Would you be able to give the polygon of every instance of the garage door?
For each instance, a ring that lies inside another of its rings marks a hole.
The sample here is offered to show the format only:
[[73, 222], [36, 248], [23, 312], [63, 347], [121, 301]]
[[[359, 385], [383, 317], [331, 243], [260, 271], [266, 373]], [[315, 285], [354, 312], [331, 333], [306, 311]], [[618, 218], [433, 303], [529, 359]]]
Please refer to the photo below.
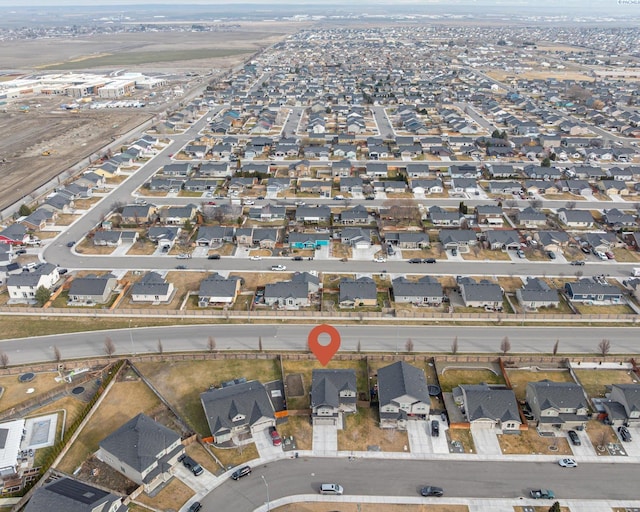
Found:
[[334, 426], [336, 425], [336, 419], [332, 417], [314, 417], [313, 420], [313, 424], [319, 426], [323, 425]]

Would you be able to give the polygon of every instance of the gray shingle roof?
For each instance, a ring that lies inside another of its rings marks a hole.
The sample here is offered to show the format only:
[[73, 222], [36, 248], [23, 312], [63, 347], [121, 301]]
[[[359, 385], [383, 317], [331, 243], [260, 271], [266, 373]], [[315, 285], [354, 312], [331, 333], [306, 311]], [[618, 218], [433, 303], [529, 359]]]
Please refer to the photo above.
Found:
[[465, 397], [465, 403], [466, 415], [469, 422], [484, 419], [507, 421], [521, 421], [514, 390], [492, 388], [485, 384], [478, 385], [460, 385]]
[[[355, 370], [351, 369], [318, 369], [312, 371], [311, 407], [315, 408], [326, 405], [336, 408], [339, 407], [341, 400], [338, 393], [345, 390], [356, 392], [356, 377]], [[356, 399], [355, 395], [353, 398], [343, 398], [342, 401], [347, 402], [354, 403]]]
[[158, 423], [146, 415], [141, 413], [130, 420], [100, 442], [100, 447], [138, 471], [142, 472], [154, 464], [160, 454], [181, 438], [176, 432]]
[[398, 361], [388, 366], [378, 369], [378, 393], [380, 406], [387, 405], [399, 397], [407, 395], [418, 401], [429, 403], [428, 387], [424, 371], [403, 361]]
[[395, 296], [418, 297], [416, 298], [429, 297], [442, 297], [443, 295], [442, 285], [434, 279], [429, 276], [424, 276], [429, 279], [422, 278], [418, 281], [409, 281], [403, 276], [402, 276], [393, 280], [393, 292]]
[[376, 285], [372, 278], [362, 277], [356, 280], [345, 278], [340, 281], [339, 302], [361, 299], [375, 299], [377, 295]]
[[[234, 427], [247, 424], [252, 425], [263, 417], [274, 418], [274, 410], [264, 386], [259, 381], [250, 381], [248, 382], [211, 390], [201, 393], [200, 397], [211, 432], [215, 436], [221, 432], [230, 430]], [[234, 420], [239, 414], [243, 415], [244, 419]]]
[[570, 409], [587, 408], [587, 404], [583, 390], [578, 384], [570, 382], [555, 382], [547, 380], [536, 382], [529, 382], [527, 385], [537, 397], [540, 410], [545, 410], [550, 408], [561, 409]]

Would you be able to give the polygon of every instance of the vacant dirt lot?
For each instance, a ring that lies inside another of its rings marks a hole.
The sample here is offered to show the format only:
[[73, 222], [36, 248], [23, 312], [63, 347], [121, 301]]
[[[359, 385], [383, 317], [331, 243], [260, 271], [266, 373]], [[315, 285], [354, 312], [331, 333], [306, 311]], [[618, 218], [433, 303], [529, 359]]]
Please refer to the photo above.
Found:
[[[110, 72], [121, 68], [129, 72], [167, 73], [171, 84], [185, 79], [181, 78], [187, 71], [204, 75], [210, 72], [214, 77], [240, 63], [262, 49], [276, 42], [287, 34], [302, 28], [302, 24], [256, 22], [237, 24], [222, 31], [197, 33], [189, 32], [136, 32], [124, 34], [101, 35], [82, 39], [56, 40], [54, 44], [48, 39], [21, 42], [18, 46], [8, 41], [0, 43], [0, 51], [5, 69], [21, 69], [28, 73], [35, 70], [50, 72]], [[0, 186], [0, 210], [19, 200], [85, 157], [99, 150], [113, 140], [114, 136], [125, 133], [150, 118], [154, 112], [138, 109], [127, 111], [115, 109], [93, 111], [86, 109], [75, 112], [61, 110], [59, 105], [73, 102], [72, 98], [66, 96], [53, 98], [37, 95], [7, 107], [5, 112], [0, 112], [0, 172], [4, 178]], [[195, 78], [188, 86], [200, 86], [205, 82], [202, 78]], [[31, 105], [27, 114], [19, 110], [20, 105]], [[49, 156], [41, 156], [44, 150], [53, 150]]]

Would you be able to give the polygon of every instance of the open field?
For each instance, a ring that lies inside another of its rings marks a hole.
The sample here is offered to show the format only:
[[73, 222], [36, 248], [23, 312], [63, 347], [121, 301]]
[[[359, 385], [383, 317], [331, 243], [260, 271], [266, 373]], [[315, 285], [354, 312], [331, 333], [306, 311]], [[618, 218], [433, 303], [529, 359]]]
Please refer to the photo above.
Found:
[[[96, 71], [109, 72], [116, 68], [126, 67], [129, 72], [164, 73], [176, 74], [196, 71], [203, 74], [212, 70], [220, 72], [239, 64], [258, 51], [278, 41], [285, 35], [301, 28], [301, 23], [292, 24], [261, 22], [243, 22], [219, 32], [137, 32], [83, 37], [81, 44], [75, 39], [58, 39], [54, 45], [47, 39], [23, 41], [18, 46], [8, 41], [0, 42], [0, 54], [7, 69], [62, 71]], [[123, 109], [81, 110], [77, 112], [61, 111], [59, 105], [72, 101], [66, 97], [49, 98], [35, 95], [24, 103], [41, 107], [31, 108], [28, 114], [19, 112], [17, 105], [0, 114], [0, 160], [7, 159], [2, 165], [3, 182], [0, 186], [0, 210], [8, 206], [47, 182], [75, 163], [99, 150], [115, 136], [125, 133], [152, 117], [153, 112], [143, 110], [127, 111]], [[42, 156], [43, 150], [54, 150], [49, 156]]]
[[278, 364], [274, 358], [269, 360], [252, 360], [250, 364], [243, 360], [226, 360], [144, 363], [139, 363], [138, 368], [153, 384], [169, 403], [173, 405], [182, 417], [195, 431], [204, 436], [211, 435], [200, 400], [200, 393], [206, 391], [210, 385], [220, 386], [222, 382], [241, 377], [245, 377], [249, 380], [257, 379], [264, 382], [280, 379], [280, 374]]

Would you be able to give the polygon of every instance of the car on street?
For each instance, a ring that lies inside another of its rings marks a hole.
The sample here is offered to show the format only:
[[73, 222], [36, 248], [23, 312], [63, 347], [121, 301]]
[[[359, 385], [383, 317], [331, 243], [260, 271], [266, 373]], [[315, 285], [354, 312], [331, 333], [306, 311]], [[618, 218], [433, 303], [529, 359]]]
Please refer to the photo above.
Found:
[[27, 253], [26, 249], [19, 249], [17, 250], [16, 250], [15, 254], [18, 255], [23, 255]]
[[412, 258], [407, 261], [412, 264], [422, 263], [422, 259], [420, 258]]
[[242, 467], [238, 469], [232, 473], [231, 478], [234, 480], [238, 480], [243, 477], [248, 475], [251, 474], [251, 467], [247, 465]]
[[211, 254], [213, 255], [209, 255], [208, 258], [210, 260], [217, 260], [221, 259], [221, 258], [220, 254]]
[[385, 263], [387, 260], [385, 258], [381, 257], [377, 257], [373, 259], [374, 262], [381, 263]]
[[531, 489], [530, 494], [531, 498], [536, 499], [554, 499], [555, 495], [552, 490], [548, 489]]
[[343, 487], [338, 484], [332, 483], [325, 483], [320, 485], [320, 494], [333, 495], [343, 495]]
[[563, 458], [558, 461], [558, 464], [562, 467], [573, 468], [577, 467], [577, 462], [572, 458]]
[[428, 258], [424, 261], [428, 264], [434, 264], [436, 263], [436, 259], [434, 258]]
[[286, 270], [286, 266], [284, 265], [278, 264], [280, 265], [275, 265], [271, 266], [271, 270], [274, 271], [284, 271]]
[[258, 255], [254, 255], [256, 256], [251, 256], [249, 259], [253, 261], [258, 261], [262, 260], [262, 257]]
[[618, 427], [618, 432], [622, 441], [626, 442], [630, 442], [632, 441], [632, 437], [630, 431], [626, 426], [623, 425]]
[[301, 256], [295, 256], [291, 259], [294, 261], [302, 261], [303, 259], [303, 257]]
[[202, 505], [201, 503], [196, 501], [189, 507], [188, 512], [198, 512], [202, 509]]
[[74, 246], [75, 245], [75, 241], [71, 241], [67, 243], [66, 246], [70, 248]]
[[63, 275], [67, 273], [68, 271], [68, 269], [64, 268], [59, 268], [58, 270], [58, 274], [61, 275]]
[[184, 265], [177, 265], [175, 268], [178, 270], [182, 270], [186, 269], [186, 266]]
[[255, 205], [255, 201], [251, 200], [249, 200], [245, 199], [243, 203], [245, 204], [243, 205]]
[[424, 497], [442, 497], [444, 493], [442, 488], [435, 486], [425, 486], [421, 488], [420, 494]]
[[574, 266], [584, 266], [585, 264], [586, 263], [582, 260], [575, 260], [577, 261], [572, 261], [570, 264]]
[[270, 436], [273, 444], [273, 446], [280, 446], [282, 442], [281, 438], [278, 432], [277, 431], [276, 427], [272, 426], [269, 429]]
[[304, 206], [307, 204], [303, 201], [296, 201], [295, 204], [297, 206]]
[[581, 442], [579, 437], [576, 431], [570, 429], [567, 433], [569, 438], [571, 442], [574, 446], [580, 446]]
[[186, 253], [181, 253], [176, 256], [177, 259], [188, 259], [192, 256], [190, 254]]

